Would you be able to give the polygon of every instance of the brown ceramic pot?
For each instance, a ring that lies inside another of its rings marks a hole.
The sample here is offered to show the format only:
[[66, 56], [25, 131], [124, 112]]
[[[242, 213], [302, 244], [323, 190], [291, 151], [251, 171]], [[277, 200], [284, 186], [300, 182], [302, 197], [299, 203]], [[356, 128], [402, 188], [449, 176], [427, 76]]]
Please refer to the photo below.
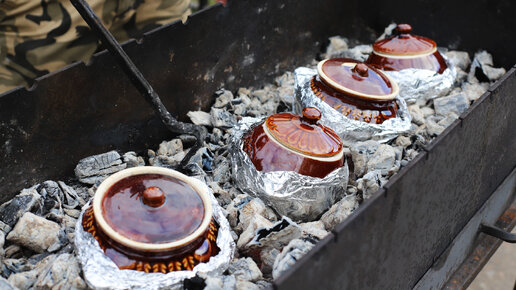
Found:
[[398, 84], [380, 71], [370, 66], [351, 59], [340, 58], [322, 60], [317, 66], [318, 74], [311, 79], [311, 88], [315, 95], [335, 109], [351, 119], [376, 124], [381, 124], [386, 120], [395, 117], [398, 109], [398, 105], [395, 99], [399, 91]]
[[321, 116], [319, 109], [308, 107], [303, 110], [303, 116], [287, 113], [281, 113], [269, 116], [265, 121], [254, 128], [244, 136], [244, 145], [243, 150], [247, 153], [257, 170], [264, 172], [277, 171], [294, 171], [304, 175], [322, 178], [337, 168], [341, 167], [344, 163], [344, 158], [341, 140], [333, 130], [318, 123]]
[[447, 67], [445, 60], [437, 50], [436, 42], [428, 38], [410, 34], [412, 27], [407, 24], [399, 24], [396, 28], [396, 33], [392, 36], [376, 42], [373, 46], [373, 51], [365, 63], [373, 65], [383, 70], [390, 71], [395, 71], [408, 68], [426, 69], [434, 71], [442, 74]]
[[216, 244], [216, 235], [219, 227], [212, 218], [212, 207], [209, 194], [204, 186], [197, 180], [170, 169], [158, 167], [135, 167], [118, 172], [105, 180], [98, 187], [91, 206], [83, 216], [82, 224], [84, 229], [93, 235], [107, 256], [121, 269], [130, 269], [148, 272], [159, 272], [163, 273], [182, 270], [192, 270], [195, 265], [208, 260], [219, 251]]

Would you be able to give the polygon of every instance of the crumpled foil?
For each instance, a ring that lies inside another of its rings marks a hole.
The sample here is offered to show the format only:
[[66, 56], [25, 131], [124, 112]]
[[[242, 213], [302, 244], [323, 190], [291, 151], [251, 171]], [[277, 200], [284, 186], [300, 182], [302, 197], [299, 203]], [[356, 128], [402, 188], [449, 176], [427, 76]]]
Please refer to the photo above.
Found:
[[230, 261], [232, 260], [235, 248], [235, 244], [231, 235], [229, 224], [211, 191], [206, 185], [202, 184], [209, 190], [213, 208], [213, 216], [219, 225], [217, 240], [217, 245], [221, 251], [215, 256], [211, 257], [207, 263], [201, 263], [194, 267], [193, 271], [176, 271], [165, 274], [161, 273], [148, 273], [132, 270], [120, 270], [104, 253], [93, 236], [89, 233], [83, 230], [82, 224], [82, 220], [84, 212], [89, 206], [90, 202], [85, 205], [77, 222], [75, 232], [75, 246], [77, 250], [77, 255], [82, 267], [85, 280], [90, 287], [96, 289], [183, 289], [183, 280], [194, 277], [198, 273], [205, 273], [209, 275], [222, 275], [229, 265]]
[[453, 88], [457, 73], [455, 66], [448, 61], [443, 54], [448, 67], [442, 74], [440, 74], [434, 71], [422, 69], [405, 69], [398, 71], [385, 71], [384, 73], [394, 79], [398, 84], [400, 91], [399, 96], [409, 103], [413, 103], [417, 100], [421, 100], [425, 102], [429, 100], [443, 96], [449, 93]]
[[233, 179], [237, 187], [242, 191], [252, 196], [260, 198], [282, 216], [286, 216], [297, 222], [313, 221], [344, 195], [349, 176], [347, 162], [340, 168], [335, 170], [323, 178], [319, 178], [302, 175], [296, 172], [286, 171], [263, 172], [258, 171], [248, 156], [243, 150], [243, 136], [252, 128], [264, 119], [244, 117], [234, 129], [230, 149]]
[[399, 106], [397, 113], [397, 117], [389, 119], [380, 124], [374, 124], [350, 119], [330, 106], [315, 95], [310, 86], [310, 81], [317, 72], [315, 69], [300, 67], [295, 70], [295, 100], [294, 109], [297, 113], [301, 113], [304, 107], [317, 107], [321, 112], [321, 116], [320, 122], [335, 131], [339, 136], [344, 144], [349, 145], [357, 141], [374, 140], [384, 143], [396, 137], [401, 133], [409, 131], [411, 127], [411, 117], [408, 110], [406, 102], [401, 98], [395, 98]]

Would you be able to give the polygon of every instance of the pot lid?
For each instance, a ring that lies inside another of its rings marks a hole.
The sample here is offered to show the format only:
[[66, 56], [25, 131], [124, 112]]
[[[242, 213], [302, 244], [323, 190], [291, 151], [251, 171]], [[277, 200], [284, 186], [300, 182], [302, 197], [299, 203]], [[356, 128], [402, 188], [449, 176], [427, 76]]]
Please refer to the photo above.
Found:
[[201, 182], [173, 170], [156, 167], [136, 167], [127, 169], [109, 177], [99, 186], [93, 202], [93, 208], [96, 220], [104, 232], [112, 239], [123, 245], [136, 250], [149, 251], [155, 251], [168, 250], [188, 244], [204, 233], [211, 219], [212, 211], [211, 204], [204, 188], [197, 183]]
[[351, 59], [341, 58], [336, 58], [332, 59], [327, 59], [319, 62], [317, 68], [320, 79], [337, 91], [366, 99], [379, 100], [391, 100], [395, 98], [399, 91], [398, 86], [394, 81], [380, 71], [368, 65]]
[[266, 131], [280, 144], [296, 152], [314, 157], [331, 157], [339, 154], [342, 150], [342, 143], [339, 137], [332, 129], [318, 123], [321, 117], [321, 113], [317, 108], [307, 107], [302, 110], [302, 116], [289, 113], [281, 113], [269, 116], [265, 123]]
[[389, 57], [403, 56], [408, 57], [420, 56], [432, 54], [436, 51], [436, 43], [431, 39], [424, 37], [410, 34], [412, 27], [408, 24], [399, 24], [396, 28], [396, 34], [394, 35], [379, 41], [373, 44], [373, 49], [376, 54], [383, 55]]

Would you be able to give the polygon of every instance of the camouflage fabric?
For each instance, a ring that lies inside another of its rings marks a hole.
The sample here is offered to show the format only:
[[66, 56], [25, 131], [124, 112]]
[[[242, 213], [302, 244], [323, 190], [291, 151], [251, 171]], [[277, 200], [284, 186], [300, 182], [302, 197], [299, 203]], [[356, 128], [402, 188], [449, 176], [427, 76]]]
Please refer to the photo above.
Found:
[[[99, 45], [94, 34], [82, 19], [69, 0], [0, 0], [0, 93], [21, 85], [30, 86], [33, 79], [76, 61], [88, 61]], [[131, 38], [139, 38], [143, 32], [172, 21], [180, 19], [184, 21], [190, 12], [189, 7], [189, 0], [87, 0], [89, 4], [101, 19], [107, 28], [112, 32], [119, 42], [123, 42]]]

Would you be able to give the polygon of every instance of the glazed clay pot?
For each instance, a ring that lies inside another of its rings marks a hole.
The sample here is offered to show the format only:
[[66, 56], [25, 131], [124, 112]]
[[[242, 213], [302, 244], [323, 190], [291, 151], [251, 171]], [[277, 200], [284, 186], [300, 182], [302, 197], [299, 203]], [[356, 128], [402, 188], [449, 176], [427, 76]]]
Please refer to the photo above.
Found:
[[218, 226], [212, 217], [212, 206], [208, 191], [198, 180], [188, 177], [174, 170], [158, 167], [135, 167], [118, 172], [104, 180], [98, 188], [90, 208], [84, 213], [82, 223], [84, 230], [91, 233], [109, 258], [121, 269], [129, 269], [150, 272], [159, 272], [164, 273], [182, 270], [192, 270], [195, 265], [207, 261], [219, 251], [216, 244]]
[[258, 170], [263, 172], [280, 171], [294, 171], [304, 175], [322, 178], [345, 163], [341, 140], [333, 130], [318, 123], [321, 116], [319, 109], [308, 107], [303, 109], [302, 116], [289, 113], [281, 113], [269, 116], [265, 121], [257, 126], [245, 135], [243, 149]]
[[376, 124], [381, 124], [386, 120], [395, 117], [399, 107], [395, 99], [399, 92], [398, 84], [390, 78], [380, 71], [366, 64], [350, 59], [340, 58], [322, 60], [317, 67], [318, 74], [312, 78], [310, 85], [314, 94], [329, 105], [334, 109], [351, 119], [364, 122]]
[[407, 24], [399, 24], [396, 28], [396, 33], [392, 36], [376, 42], [373, 46], [373, 51], [365, 63], [367, 63], [386, 71], [395, 71], [408, 68], [425, 69], [434, 71], [442, 74], [447, 67], [445, 60], [437, 50], [436, 42], [428, 38], [410, 34], [412, 27]]

